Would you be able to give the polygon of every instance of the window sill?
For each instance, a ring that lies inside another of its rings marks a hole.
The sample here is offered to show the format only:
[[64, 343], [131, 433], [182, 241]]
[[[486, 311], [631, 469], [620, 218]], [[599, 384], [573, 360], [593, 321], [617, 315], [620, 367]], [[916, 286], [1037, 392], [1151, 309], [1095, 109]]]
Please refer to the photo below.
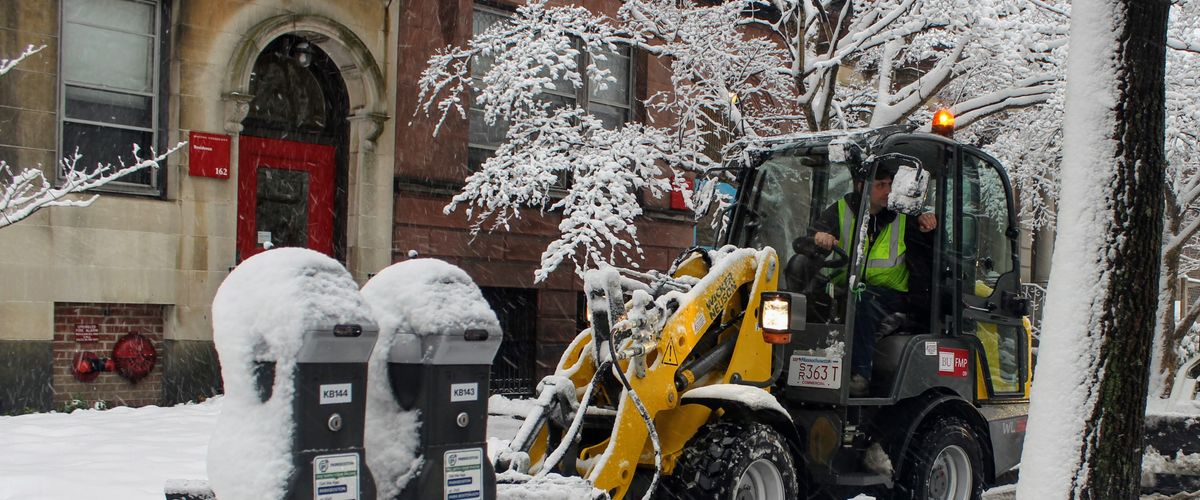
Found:
[[159, 188], [136, 184], [113, 182], [87, 191], [107, 195], [115, 195], [146, 198], [156, 198], [166, 200], [165, 193]]

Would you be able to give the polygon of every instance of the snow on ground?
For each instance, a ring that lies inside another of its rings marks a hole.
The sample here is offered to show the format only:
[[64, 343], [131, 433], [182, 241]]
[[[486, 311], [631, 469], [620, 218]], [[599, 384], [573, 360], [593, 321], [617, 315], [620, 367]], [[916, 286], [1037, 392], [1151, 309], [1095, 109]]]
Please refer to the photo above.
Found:
[[[154, 406], [139, 408], [118, 407], [110, 410], [78, 410], [68, 414], [55, 412], [14, 416], [0, 416], [0, 437], [4, 453], [0, 453], [0, 500], [76, 500], [80, 498], [99, 500], [161, 500], [166, 480], [201, 480], [206, 478], [206, 459], [208, 443], [224, 398], [216, 397], [202, 403], [163, 408]], [[499, 498], [507, 500], [591, 499], [591, 487], [578, 478], [564, 478], [552, 474], [528, 484], [499, 484]], [[489, 400], [488, 453], [493, 456], [519, 428], [520, 420], [532, 407], [531, 402], [494, 396]], [[1013, 499], [1012, 485], [993, 488], [984, 495], [985, 500]], [[855, 500], [869, 500], [863, 494]]]
[[[206, 480], [206, 459], [209, 441], [224, 399], [217, 396], [205, 402], [165, 408], [154, 406], [139, 408], [119, 407], [109, 410], [78, 410], [68, 414], [55, 412], [13, 416], [0, 416], [0, 437], [4, 453], [0, 453], [0, 500], [76, 500], [80, 498], [99, 500], [163, 500], [163, 485], [169, 480]], [[591, 499], [592, 488], [580, 478], [564, 478], [553, 474], [523, 485], [499, 484], [500, 498], [508, 500], [548, 500]], [[496, 396], [489, 400], [492, 414], [488, 426], [488, 453], [493, 456], [515, 434], [521, 423], [519, 419], [531, 409], [530, 403]]]
[[205, 403], [162, 408], [154, 406], [139, 408], [119, 407], [109, 410], [77, 410], [71, 413], [45, 413], [0, 418], [0, 436], [3, 441], [0, 456], [0, 500], [28, 499], [63, 500], [84, 498], [103, 499], [163, 499], [163, 484], [168, 479], [205, 479], [209, 437], [215, 426], [222, 398], [215, 398]]

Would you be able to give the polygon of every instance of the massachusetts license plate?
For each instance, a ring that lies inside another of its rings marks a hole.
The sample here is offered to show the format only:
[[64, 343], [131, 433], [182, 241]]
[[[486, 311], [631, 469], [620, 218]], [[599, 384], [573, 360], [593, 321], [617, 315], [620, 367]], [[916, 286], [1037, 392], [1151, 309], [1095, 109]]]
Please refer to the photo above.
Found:
[[832, 358], [801, 354], [793, 354], [790, 359], [788, 379], [788, 385], [794, 386], [836, 389], [841, 388], [842, 370], [842, 358]]

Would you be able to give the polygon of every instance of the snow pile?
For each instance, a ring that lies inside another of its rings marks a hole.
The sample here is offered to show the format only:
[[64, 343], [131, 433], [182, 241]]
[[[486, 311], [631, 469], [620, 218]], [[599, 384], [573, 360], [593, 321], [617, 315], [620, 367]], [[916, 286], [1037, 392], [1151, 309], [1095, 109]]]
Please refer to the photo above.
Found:
[[1163, 455], [1152, 446], [1147, 446], [1143, 456], [1141, 483], [1142, 487], [1155, 487], [1157, 474], [1174, 475], [1194, 475], [1196, 471], [1200, 471], [1200, 453], [1190, 454], [1177, 450], [1174, 455]]
[[[212, 489], [222, 500], [280, 498], [293, 467], [291, 458], [294, 382], [297, 360], [306, 331], [330, 328], [340, 323], [374, 324], [370, 312], [350, 274], [336, 260], [312, 250], [296, 248], [279, 248], [253, 256], [234, 269], [219, 288], [213, 302], [213, 337], [220, 358], [226, 397], [208, 450], [208, 473]], [[256, 362], [274, 362], [274, 379], [269, 398], [263, 401], [258, 393], [255, 372]]]
[[882, 475], [893, 476], [895, 472], [894, 467], [889, 457], [877, 441], [869, 447], [863, 458], [863, 464], [867, 469]]
[[537, 405], [535, 400], [525, 399], [514, 400], [500, 394], [494, 394], [488, 400], [488, 409], [489, 415], [510, 416], [516, 418], [523, 418], [533, 411]]
[[461, 333], [469, 328], [489, 330], [489, 345], [499, 343], [501, 334], [498, 321], [477, 287], [468, 275], [457, 267], [437, 259], [413, 259], [388, 266], [364, 285], [362, 293], [378, 321], [380, 333], [368, 366], [368, 392], [365, 441], [368, 465], [374, 474], [380, 498], [394, 498], [419, 471], [423, 462], [418, 455], [420, 442], [420, 416], [418, 410], [403, 410], [394, 398], [388, 372], [389, 359], [414, 361], [427, 360], [433, 353], [423, 351], [421, 336], [444, 332]]
[[1148, 419], [1152, 417], [1195, 417], [1200, 418], [1200, 399], [1195, 399], [1189, 400], [1181, 398], [1166, 399], [1154, 397], [1149, 397], [1147, 400], [1146, 414]]
[[550, 473], [544, 476], [533, 477], [510, 470], [497, 475], [497, 497], [509, 500], [589, 500], [607, 497], [602, 491], [593, 487], [587, 480], [576, 476], [562, 476], [556, 473]]

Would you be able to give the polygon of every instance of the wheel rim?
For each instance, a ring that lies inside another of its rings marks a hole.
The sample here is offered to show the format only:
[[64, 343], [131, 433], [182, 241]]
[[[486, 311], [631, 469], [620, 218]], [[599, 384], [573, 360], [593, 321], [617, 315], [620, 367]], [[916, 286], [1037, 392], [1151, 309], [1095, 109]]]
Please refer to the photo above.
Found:
[[737, 500], [782, 499], [785, 493], [783, 479], [779, 469], [771, 461], [764, 459], [758, 459], [750, 464], [739, 478], [735, 486], [733, 498]]
[[956, 445], [951, 445], [941, 450], [933, 462], [928, 479], [928, 493], [927, 498], [931, 500], [967, 500], [971, 498], [973, 475], [970, 461], [964, 449]]

